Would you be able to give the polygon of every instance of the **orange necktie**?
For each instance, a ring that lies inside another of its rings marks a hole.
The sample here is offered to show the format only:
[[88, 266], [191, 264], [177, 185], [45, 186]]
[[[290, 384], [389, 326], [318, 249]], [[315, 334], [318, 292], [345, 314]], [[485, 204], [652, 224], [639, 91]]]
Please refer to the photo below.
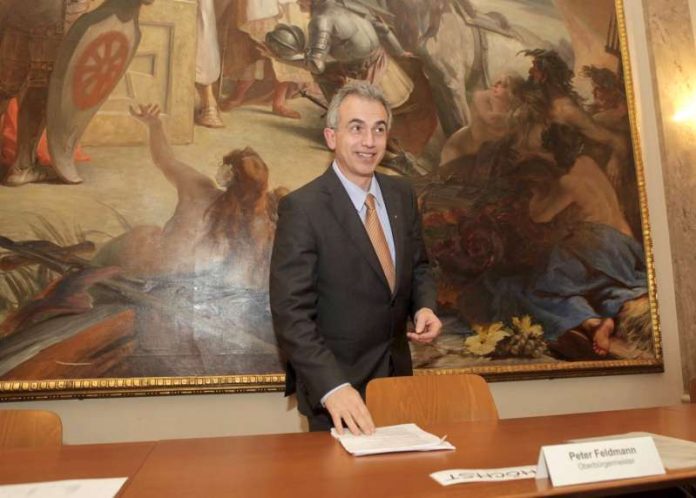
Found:
[[395, 270], [388, 244], [375, 207], [375, 198], [373, 194], [369, 193], [365, 201], [365, 205], [367, 209], [364, 225], [381, 265], [388, 282], [391, 291], [393, 292], [395, 287]]

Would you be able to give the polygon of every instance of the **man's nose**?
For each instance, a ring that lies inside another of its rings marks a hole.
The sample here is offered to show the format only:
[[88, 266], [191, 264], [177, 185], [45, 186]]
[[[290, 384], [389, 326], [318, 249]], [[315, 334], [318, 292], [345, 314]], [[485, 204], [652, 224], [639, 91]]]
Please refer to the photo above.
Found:
[[370, 147], [374, 146], [375, 142], [375, 131], [368, 128], [363, 132], [362, 137], [362, 144], [366, 146]]

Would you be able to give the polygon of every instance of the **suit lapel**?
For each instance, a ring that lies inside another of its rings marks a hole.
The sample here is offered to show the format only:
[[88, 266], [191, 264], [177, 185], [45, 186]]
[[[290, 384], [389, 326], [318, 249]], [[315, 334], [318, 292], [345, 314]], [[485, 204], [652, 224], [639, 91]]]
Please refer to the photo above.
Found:
[[394, 292], [395, 295], [398, 291], [401, 272], [403, 271], [405, 244], [405, 234], [403, 214], [404, 212], [401, 199], [396, 190], [390, 187], [389, 183], [385, 181], [380, 181], [383, 175], [376, 175], [382, 192], [390, 222], [395, 248], [395, 274], [396, 282]]
[[327, 205], [334, 216], [340, 228], [342, 228], [388, 289], [389, 286], [386, 277], [359, 215], [340, 181], [331, 167], [322, 175]]

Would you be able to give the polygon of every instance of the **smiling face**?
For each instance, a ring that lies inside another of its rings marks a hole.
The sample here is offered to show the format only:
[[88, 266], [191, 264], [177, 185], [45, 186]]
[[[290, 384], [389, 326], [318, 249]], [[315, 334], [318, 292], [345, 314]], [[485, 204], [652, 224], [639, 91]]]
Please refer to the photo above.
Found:
[[386, 110], [380, 102], [371, 100], [355, 95], [350, 95], [340, 104], [338, 124], [336, 128], [324, 128], [325, 139], [329, 148], [334, 151], [337, 164], [343, 174], [351, 181], [367, 191], [375, 169], [383, 157], [386, 149], [388, 130], [388, 115]]

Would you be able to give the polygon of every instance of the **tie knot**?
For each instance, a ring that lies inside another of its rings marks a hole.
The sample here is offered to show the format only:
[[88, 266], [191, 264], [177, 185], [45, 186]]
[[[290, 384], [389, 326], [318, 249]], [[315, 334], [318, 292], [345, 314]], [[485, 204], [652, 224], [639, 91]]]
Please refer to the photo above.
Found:
[[366, 207], [370, 210], [374, 210], [375, 208], [375, 198], [373, 194], [372, 193], [368, 193], [365, 202]]

